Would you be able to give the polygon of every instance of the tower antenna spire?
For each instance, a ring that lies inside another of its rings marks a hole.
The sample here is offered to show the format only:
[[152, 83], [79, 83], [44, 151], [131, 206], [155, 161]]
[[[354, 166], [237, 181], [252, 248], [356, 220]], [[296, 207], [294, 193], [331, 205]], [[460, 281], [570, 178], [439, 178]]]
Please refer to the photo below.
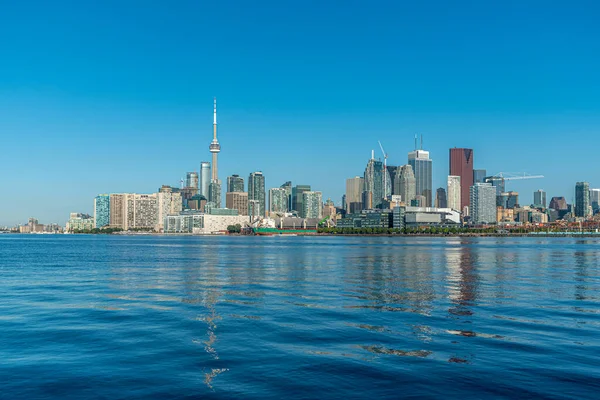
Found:
[[417, 134], [415, 134], [415, 148], [414, 148], [416, 152], [417, 148]]
[[419, 149], [423, 150], [423, 134], [421, 134], [421, 148]]
[[213, 124], [216, 125], [217, 123], [217, 112], [216, 97], [214, 97], [214, 119]]

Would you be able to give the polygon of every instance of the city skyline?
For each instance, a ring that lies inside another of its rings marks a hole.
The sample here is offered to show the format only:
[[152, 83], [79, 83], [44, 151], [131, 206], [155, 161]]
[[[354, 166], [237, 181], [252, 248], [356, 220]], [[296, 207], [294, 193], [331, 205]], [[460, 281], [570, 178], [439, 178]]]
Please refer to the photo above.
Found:
[[[600, 66], [595, 19], [587, 6], [574, 5], [568, 9], [544, 3], [542, 16], [535, 4], [498, 8], [483, 4], [447, 10], [436, 17], [423, 5], [387, 5], [377, 8], [352, 4], [342, 9], [324, 3], [317, 14], [301, 8], [292, 14], [276, 3], [259, 13], [249, 5], [240, 5], [240, 13], [224, 20], [225, 6], [183, 4], [176, 10], [149, 3], [140, 17], [138, 7], [123, 5], [118, 11], [106, 5], [79, 5], [59, 14], [56, 3], [27, 10], [20, 4], [7, 5], [0, 19], [2, 32], [14, 39], [2, 45], [5, 61], [0, 68], [0, 132], [2, 136], [2, 184], [10, 188], [34, 181], [35, 185], [0, 199], [0, 225], [24, 224], [32, 215], [41, 221], [64, 223], [70, 212], [92, 213], [91, 199], [102, 193], [151, 193], [164, 184], [176, 186], [189, 170], [200, 173], [200, 162], [210, 160], [207, 148], [211, 127], [207, 107], [213, 96], [219, 97], [219, 142], [226, 150], [219, 155], [219, 177], [237, 174], [246, 178], [251, 171], [264, 171], [267, 190], [288, 181], [308, 185], [339, 205], [348, 178], [362, 174], [372, 149], [377, 160], [384, 161], [377, 142], [381, 141], [388, 155], [387, 166], [404, 165], [415, 134], [422, 134], [433, 163], [432, 191], [447, 184], [448, 149], [458, 146], [476, 151], [475, 169], [486, 169], [489, 175], [505, 171], [546, 175], [544, 180], [509, 182], [506, 190], [519, 192], [521, 203], [531, 204], [534, 190], [543, 189], [549, 198], [564, 196], [570, 204], [575, 199], [575, 182], [588, 181], [591, 188], [600, 186], [594, 145], [600, 125], [597, 70]], [[130, 30], [129, 18], [139, 16], [139, 31]], [[105, 16], [114, 23], [100, 27], [95, 21]], [[24, 12], [30, 17], [25, 23], [14, 16]], [[273, 28], [282, 34], [278, 38], [268, 34]], [[441, 35], [447, 39], [443, 44], [434, 39]], [[495, 15], [494, 23], [489, 23], [489, 12]], [[304, 22], [313, 21], [310, 30]]]

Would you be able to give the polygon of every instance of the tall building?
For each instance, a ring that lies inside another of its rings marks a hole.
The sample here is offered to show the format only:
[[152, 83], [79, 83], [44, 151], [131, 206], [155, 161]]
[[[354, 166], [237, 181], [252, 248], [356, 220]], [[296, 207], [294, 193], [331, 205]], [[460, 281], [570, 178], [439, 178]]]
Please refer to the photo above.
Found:
[[234, 174], [234, 175], [227, 177], [227, 192], [244, 192], [244, 179], [238, 175]]
[[447, 185], [448, 207], [459, 212], [463, 210], [461, 198], [461, 178], [462, 177], [458, 176], [448, 175]]
[[590, 204], [594, 213], [598, 212], [600, 209], [600, 189], [590, 189]]
[[473, 172], [473, 183], [483, 183], [485, 182], [485, 178], [487, 174], [487, 171], [484, 169], [474, 169]]
[[443, 188], [438, 188], [436, 192], [435, 207], [438, 208], [447, 208], [447, 197], [446, 190]]
[[287, 207], [288, 211], [293, 209], [292, 206], [292, 182], [288, 181], [283, 184], [279, 187], [286, 191], [287, 199]]
[[213, 207], [218, 208], [220, 208], [222, 204], [221, 195], [222, 194], [221, 181], [219, 180], [212, 180], [209, 186], [208, 203], [212, 203]]
[[158, 194], [143, 194], [130, 193], [125, 194], [123, 227], [124, 230], [137, 229], [156, 229], [158, 221]]
[[226, 192], [226, 208], [234, 210], [238, 210], [238, 215], [248, 215], [248, 193], [244, 192]]
[[110, 220], [109, 224], [111, 228], [117, 228], [124, 229], [124, 221], [125, 217], [124, 213], [125, 209], [125, 194], [110, 194]]
[[292, 200], [292, 210], [297, 211], [300, 216], [303, 210], [302, 201], [303, 199], [302, 194], [307, 191], [311, 191], [311, 185], [297, 185], [292, 188], [292, 194], [291, 192]]
[[262, 172], [254, 172], [249, 175], [248, 184], [248, 198], [250, 204], [250, 200], [257, 200], [259, 203], [259, 210], [261, 216], [265, 216], [266, 206], [265, 178]]
[[302, 193], [303, 199], [302, 205], [303, 203], [302, 218], [322, 218], [322, 207], [323, 203], [322, 198], [322, 193], [318, 191], [308, 191]]
[[506, 196], [506, 203], [505, 208], [510, 209], [518, 208], [519, 206], [519, 193], [517, 192], [511, 191], [501, 194]]
[[95, 228], [101, 228], [110, 224], [110, 196], [106, 194], [98, 195], [94, 200], [94, 214]]
[[546, 208], [546, 192], [542, 190], [538, 190], [534, 192], [533, 196], [534, 200], [533, 203], [534, 207], [542, 208]]
[[429, 152], [420, 149], [410, 152], [408, 155], [408, 164], [412, 166], [416, 181], [416, 195], [421, 195], [425, 197], [425, 207], [431, 207], [432, 201], [432, 161], [429, 157]]
[[392, 166], [388, 165], [387, 168], [389, 178], [390, 190], [391, 190], [390, 195], [394, 195], [399, 194], [394, 192], [395, 183], [396, 177], [397, 172], [399, 172], [399, 167], [396, 166]]
[[556, 210], [566, 210], [568, 209], [568, 205], [565, 198], [563, 197], [553, 197], [550, 202], [549, 207], [550, 208]]
[[165, 218], [169, 215], [174, 215], [178, 214], [182, 211], [183, 207], [182, 196], [181, 192], [170, 192], [164, 191], [157, 194], [158, 200], [158, 214], [156, 228], [157, 231], [160, 232], [164, 230], [164, 224]]
[[199, 180], [198, 173], [196, 172], [188, 172], [186, 175], [186, 187], [189, 187], [197, 189], [199, 188]]
[[382, 173], [382, 177], [383, 181], [382, 183], [383, 199], [389, 199], [392, 194], [393, 182], [391, 179], [391, 175], [388, 168], [384, 165], [384, 167]]
[[408, 163], [407, 165], [399, 166], [395, 178], [394, 187], [395, 195], [400, 195], [402, 200], [406, 205], [410, 205], [411, 201], [415, 199], [417, 195], [416, 186], [416, 180], [412, 166]]
[[284, 213], [288, 211], [287, 204], [288, 206], [288, 198], [287, 193], [285, 188], [271, 188], [269, 191], [269, 212], [274, 213]]
[[589, 202], [589, 182], [577, 182], [575, 190], [575, 216], [584, 218], [588, 217], [589, 213], [588, 209], [590, 205]]
[[203, 196], [208, 199], [208, 194], [211, 177], [211, 167], [210, 162], [201, 162], [200, 177], [200, 181], [199, 194]]
[[477, 224], [484, 224], [495, 223], [497, 218], [496, 211], [496, 189], [489, 183], [475, 183], [470, 189], [470, 201], [469, 210], [472, 223]]
[[372, 156], [365, 169], [364, 176], [363, 203], [363, 209], [371, 209], [382, 208], [384, 196], [383, 167], [383, 163], [374, 159], [374, 152], [372, 152]]
[[505, 192], [505, 180], [503, 177], [497, 176], [489, 176], [484, 179], [484, 183], [489, 183], [494, 187], [496, 188], [496, 193], [498, 197], [501, 193]]
[[460, 176], [461, 190], [461, 208], [469, 205], [469, 201], [470, 187], [473, 186], [474, 174], [473, 166], [474, 158], [474, 153], [472, 149], [462, 148], [451, 148], [449, 155], [449, 175], [456, 176]]
[[357, 176], [353, 178], [348, 178], [346, 181], [346, 187], [345, 204], [341, 204], [346, 210], [347, 213], [352, 213], [352, 214], [360, 212], [362, 209], [362, 194], [364, 186], [364, 178]]
[[216, 98], [214, 100], [213, 125], [213, 139], [209, 147], [209, 149], [212, 154], [212, 172], [211, 179], [208, 190], [208, 202], [213, 203], [213, 207], [220, 208], [222, 203], [221, 200], [221, 182], [218, 177], [218, 154], [221, 150], [220, 145], [217, 139], [217, 123]]

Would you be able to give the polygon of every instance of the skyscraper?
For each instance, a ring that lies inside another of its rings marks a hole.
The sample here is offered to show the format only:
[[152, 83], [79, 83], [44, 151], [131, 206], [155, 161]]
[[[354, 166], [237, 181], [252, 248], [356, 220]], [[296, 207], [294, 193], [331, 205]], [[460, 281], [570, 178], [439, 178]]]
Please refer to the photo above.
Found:
[[307, 191], [302, 193], [303, 199], [302, 205], [303, 203], [302, 218], [322, 218], [322, 204], [323, 206], [322, 197], [322, 193], [318, 191]]
[[391, 190], [390, 194], [399, 194], [394, 192], [394, 185], [396, 177], [396, 175], [399, 171], [399, 167], [395, 166], [392, 166], [388, 165], [387, 168], [389, 179], [390, 190]]
[[461, 209], [464, 207], [469, 205], [469, 201], [470, 187], [473, 186], [474, 175], [473, 166], [474, 153], [472, 149], [462, 148], [451, 148], [449, 155], [449, 175], [454, 176], [460, 176], [461, 190]]
[[473, 172], [473, 183], [483, 183], [485, 182], [485, 178], [487, 174], [487, 171], [484, 169], [474, 169]]
[[443, 188], [438, 188], [436, 192], [435, 207], [438, 208], [447, 208], [447, 197], [446, 190]]
[[238, 175], [234, 174], [234, 175], [227, 177], [227, 192], [244, 192], [244, 179]]
[[198, 173], [196, 172], [188, 172], [186, 175], [186, 187], [188, 187], [198, 189], [199, 187], [199, 182]]
[[347, 213], [359, 213], [362, 209], [362, 194], [364, 186], [364, 178], [357, 176], [356, 177], [347, 179], [346, 182], [346, 193], [345, 200], [346, 204], [341, 205], [345, 208]]
[[383, 163], [374, 159], [374, 152], [372, 152], [372, 156], [365, 169], [364, 176], [363, 203], [363, 209], [371, 209], [382, 208], [384, 196], [383, 167]]
[[600, 211], [600, 189], [590, 189], [590, 204], [594, 213], [596, 213], [599, 209]]
[[589, 182], [577, 182], [575, 190], [575, 216], [584, 218], [588, 217], [589, 213], [588, 209], [589, 207]]
[[471, 217], [471, 221], [475, 224], [496, 223], [496, 189], [489, 183], [475, 183], [470, 189], [470, 203], [469, 210]]
[[287, 204], [288, 206], [288, 198], [287, 193], [285, 188], [271, 188], [269, 191], [269, 212], [274, 213], [284, 213], [288, 211]]
[[401, 200], [407, 205], [411, 205], [411, 201], [415, 199], [417, 195], [416, 188], [416, 180], [412, 166], [408, 163], [407, 165], [399, 166], [396, 175], [394, 184], [395, 188], [395, 194], [401, 196]]
[[282, 188], [286, 191], [287, 199], [287, 209], [288, 211], [293, 209], [292, 206], [292, 181], [288, 181], [279, 187]]
[[556, 210], [566, 210], [568, 209], [568, 205], [565, 198], [563, 197], [553, 197], [550, 202], [549, 207], [550, 208]]
[[452, 209], [457, 211], [462, 212], [461, 189], [461, 177], [457, 176], [449, 175], [448, 178], [447, 185], [448, 207]]
[[542, 208], [546, 208], [546, 192], [542, 190], [538, 190], [533, 194], [534, 199], [533, 203], [534, 207]]
[[226, 208], [238, 210], [239, 215], [248, 215], [248, 193], [244, 192], [226, 192]]
[[101, 228], [110, 224], [110, 196], [106, 194], [98, 195], [94, 200], [94, 212], [95, 228]]
[[302, 194], [306, 191], [311, 191], [311, 185], [297, 185], [292, 188], [291, 198], [292, 196], [292, 210], [297, 211], [300, 216], [302, 216], [303, 208], [302, 203], [303, 199]]
[[[254, 200], [258, 201], [259, 211], [255, 211], [255, 215], [265, 216], [266, 208], [266, 204], [265, 179], [263, 173], [258, 171], [259, 172], [253, 172], [249, 175], [248, 184], [248, 191], [249, 207], [250, 205], [250, 201]], [[256, 214], [258, 212], [261, 214]]]
[[111, 228], [119, 228], [124, 229], [125, 209], [125, 194], [110, 194], [110, 220], [109, 224]]
[[211, 167], [210, 162], [201, 162], [200, 177], [200, 182], [199, 193], [203, 196], [208, 199], [208, 194], [211, 177]]
[[212, 172], [211, 181], [209, 185], [208, 196], [209, 203], [213, 203], [213, 207], [220, 208], [221, 206], [221, 182], [218, 177], [218, 154], [220, 151], [220, 145], [217, 139], [217, 123], [216, 98], [214, 100], [213, 127], [213, 139], [209, 147], [210, 152], [212, 153]]
[[425, 197], [425, 207], [431, 207], [432, 201], [432, 161], [429, 157], [429, 152], [420, 149], [410, 152], [408, 155], [408, 164], [412, 166], [416, 181], [416, 195], [421, 195]]

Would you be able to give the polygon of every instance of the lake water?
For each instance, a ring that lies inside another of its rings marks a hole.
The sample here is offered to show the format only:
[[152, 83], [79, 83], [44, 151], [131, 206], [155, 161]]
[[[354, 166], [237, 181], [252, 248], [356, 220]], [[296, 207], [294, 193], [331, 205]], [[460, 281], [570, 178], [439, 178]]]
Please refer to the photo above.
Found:
[[600, 394], [600, 243], [599, 239], [339, 237], [197, 237], [46, 235], [0, 235], [0, 398], [9, 398], [310, 398], [486, 398], [495, 397], [598, 398]]

